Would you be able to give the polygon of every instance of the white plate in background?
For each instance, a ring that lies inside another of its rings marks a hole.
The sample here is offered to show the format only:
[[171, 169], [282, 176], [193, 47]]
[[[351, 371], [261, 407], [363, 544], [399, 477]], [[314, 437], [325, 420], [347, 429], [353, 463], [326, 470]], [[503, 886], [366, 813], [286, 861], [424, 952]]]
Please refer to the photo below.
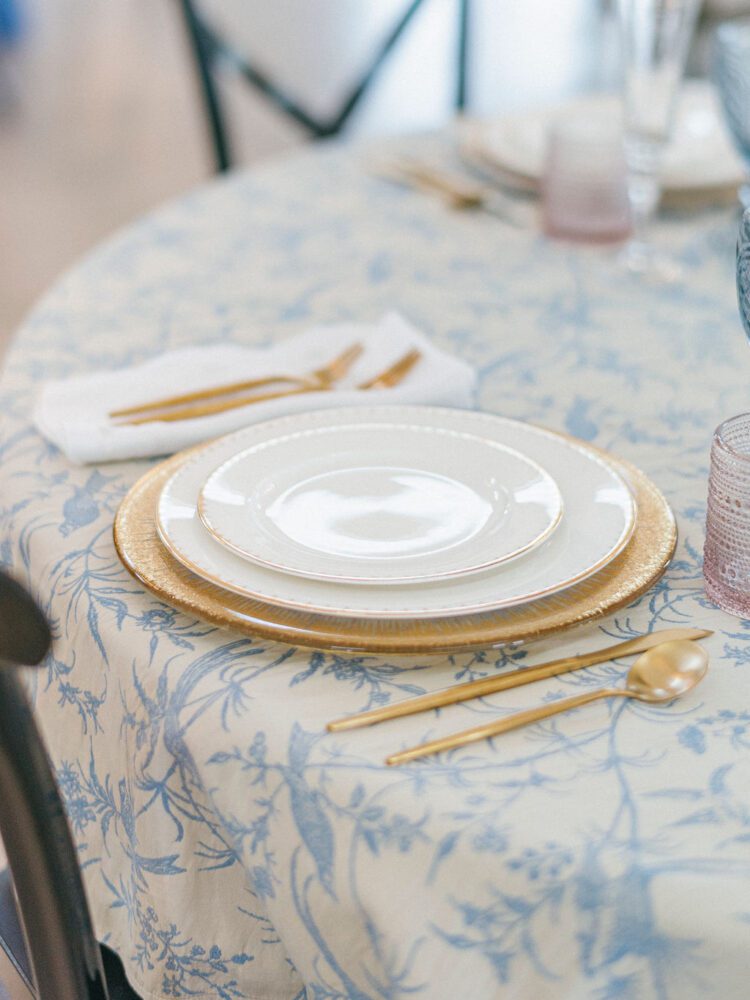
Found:
[[[746, 170], [726, 127], [715, 87], [707, 81], [689, 80], [684, 83], [678, 104], [673, 136], [664, 153], [662, 180], [665, 191], [674, 192], [739, 187], [746, 175]], [[462, 127], [461, 140], [463, 151], [470, 160], [474, 157], [518, 177], [525, 186], [537, 186], [543, 174], [548, 131], [553, 121], [570, 117], [584, 117], [590, 121], [599, 118], [610, 128], [613, 119], [622, 119], [622, 101], [619, 95], [591, 95], [561, 105], [538, 108], [492, 120], [466, 122]]]

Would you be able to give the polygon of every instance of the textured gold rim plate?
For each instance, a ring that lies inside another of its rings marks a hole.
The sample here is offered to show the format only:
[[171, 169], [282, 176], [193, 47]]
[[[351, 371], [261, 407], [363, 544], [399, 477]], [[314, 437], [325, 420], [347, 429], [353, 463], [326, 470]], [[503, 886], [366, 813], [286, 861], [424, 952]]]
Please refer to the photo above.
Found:
[[157, 536], [155, 511], [162, 486], [195, 449], [175, 455], [142, 475], [123, 500], [114, 523], [114, 542], [121, 560], [134, 577], [159, 598], [195, 616], [254, 637], [327, 650], [409, 654], [447, 652], [530, 641], [594, 619], [622, 608], [651, 587], [664, 573], [674, 553], [677, 537], [675, 520], [668, 503], [653, 483], [637, 467], [586, 444], [625, 478], [636, 500], [637, 522], [634, 535], [624, 551], [596, 575], [556, 595], [514, 608], [450, 618], [415, 620], [346, 619], [283, 608], [236, 595], [196, 576], [169, 554]]

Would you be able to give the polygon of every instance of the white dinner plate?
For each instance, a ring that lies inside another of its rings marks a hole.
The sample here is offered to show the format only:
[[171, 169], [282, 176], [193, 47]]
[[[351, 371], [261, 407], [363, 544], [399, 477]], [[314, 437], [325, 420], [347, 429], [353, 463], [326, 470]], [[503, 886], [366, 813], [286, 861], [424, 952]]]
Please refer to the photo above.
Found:
[[395, 584], [441, 579], [476, 572], [509, 561], [544, 541], [559, 524], [563, 502], [554, 480], [536, 463], [504, 445], [446, 427], [388, 421], [323, 426], [270, 437], [231, 457], [209, 476], [199, 495], [199, 515], [211, 534], [227, 548], [256, 563], [303, 577], [372, 585]]
[[[281, 607], [354, 618], [435, 618], [478, 612], [516, 605], [557, 592], [594, 574], [625, 548], [635, 525], [635, 505], [627, 485], [610, 466], [581, 442], [523, 423], [488, 414], [429, 407], [387, 406], [346, 408], [297, 414], [249, 427], [213, 443], [187, 460], [165, 485], [158, 504], [157, 525], [161, 539], [171, 554], [194, 573], [224, 588]], [[389, 422], [427, 427], [442, 427], [480, 437], [519, 451], [547, 470], [559, 487], [565, 509], [560, 525], [547, 540], [522, 557], [485, 572], [434, 582], [384, 587], [305, 579], [253, 563], [224, 548], [205, 528], [197, 513], [198, 495], [209, 474], [223, 462], [272, 435], [284, 435], [306, 428]]]
[[[673, 134], [663, 156], [662, 181], [665, 191], [676, 192], [737, 187], [743, 182], [746, 172], [741, 159], [735, 150], [723, 118], [715, 88], [707, 81], [685, 81], [679, 102]], [[538, 184], [543, 174], [548, 131], [554, 120], [584, 116], [590, 121], [598, 118], [608, 125], [622, 116], [622, 100], [616, 95], [597, 95], [579, 99], [563, 105], [535, 109], [493, 120], [466, 122], [462, 134], [464, 150], [469, 159], [477, 158], [506, 171], [524, 181]]]

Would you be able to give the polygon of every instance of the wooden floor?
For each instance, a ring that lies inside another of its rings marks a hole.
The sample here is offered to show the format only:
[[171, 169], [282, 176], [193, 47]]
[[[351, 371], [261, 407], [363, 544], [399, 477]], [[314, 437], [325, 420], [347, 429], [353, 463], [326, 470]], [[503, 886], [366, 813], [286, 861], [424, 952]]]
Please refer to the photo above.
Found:
[[[28, 18], [24, 43], [10, 55], [0, 53], [2, 100], [0, 108], [0, 345], [33, 302], [60, 272], [105, 235], [165, 199], [191, 187], [211, 173], [191, 69], [175, 7], [169, 0], [106, 0], [101, 4], [83, 0], [27, 0]], [[296, 139], [285, 124], [260, 113], [256, 155], [271, 153]]]
[[[28, 308], [61, 272], [104, 236], [156, 205], [210, 176], [211, 166], [193, 73], [175, 0], [17, 0], [26, 14], [26, 34], [14, 51], [0, 53], [0, 351]], [[234, 19], [243, 46], [314, 108], [331, 109], [405, 4], [401, 0], [273, 0], [203, 0], [218, 19]], [[580, 89], [596, 70], [594, 9], [600, 0], [557, 0], [556, 29], [541, 41], [537, 26], [549, 0], [474, 0], [474, 67], [471, 83], [472, 109], [487, 112]], [[456, 0], [426, 0], [354, 123], [354, 130], [373, 132], [435, 127], [451, 113], [453, 87]], [[238, 83], [229, 83], [229, 96], [241, 164], [284, 151], [306, 140], [299, 130]]]

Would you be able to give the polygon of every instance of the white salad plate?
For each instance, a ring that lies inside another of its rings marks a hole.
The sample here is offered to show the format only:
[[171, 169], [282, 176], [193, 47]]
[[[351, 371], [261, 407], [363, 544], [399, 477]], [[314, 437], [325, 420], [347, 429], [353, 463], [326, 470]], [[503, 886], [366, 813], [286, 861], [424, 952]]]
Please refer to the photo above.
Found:
[[227, 548], [258, 564], [307, 578], [376, 585], [430, 581], [482, 571], [520, 556], [548, 538], [560, 522], [563, 508], [560, 492], [550, 475], [536, 463], [505, 445], [443, 426], [415, 426], [409, 422], [375, 421], [307, 428], [262, 440], [233, 456], [210, 474], [199, 495], [199, 516], [212, 535]]
[[[177, 560], [202, 578], [228, 590], [277, 606], [330, 615], [355, 618], [436, 618], [487, 611], [520, 604], [560, 591], [590, 576], [609, 563], [626, 546], [635, 526], [635, 504], [627, 485], [608, 463], [581, 442], [517, 421], [478, 412], [414, 406], [383, 406], [342, 408], [296, 414], [249, 427], [221, 439], [189, 457], [164, 486], [157, 507], [157, 526], [162, 543]], [[425, 583], [389, 586], [352, 585], [334, 581], [305, 579], [252, 562], [227, 549], [211, 535], [200, 520], [197, 509], [199, 494], [209, 475], [226, 461], [269, 438], [327, 427], [368, 425], [373, 423], [444, 429], [471, 435], [518, 451], [548, 471], [560, 490], [564, 511], [560, 524], [547, 540], [522, 556], [484, 572]]]
[[[740, 186], [747, 172], [734, 147], [722, 114], [719, 99], [714, 86], [706, 81], [686, 81], [680, 97], [672, 137], [664, 153], [662, 168], [662, 184], [667, 191], [676, 193]], [[562, 105], [544, 107], [492, 120], [467, 122], [462, 130], [462, 143], [469, 160], [474, 156], [527, 182], [538, 183], [543, 174], [549, 128], [554, 122], [567, 119], [599, 121], [608, 126], [622, 118], [622, 99], [617, 95], [606, 94], [583, 97]]]

